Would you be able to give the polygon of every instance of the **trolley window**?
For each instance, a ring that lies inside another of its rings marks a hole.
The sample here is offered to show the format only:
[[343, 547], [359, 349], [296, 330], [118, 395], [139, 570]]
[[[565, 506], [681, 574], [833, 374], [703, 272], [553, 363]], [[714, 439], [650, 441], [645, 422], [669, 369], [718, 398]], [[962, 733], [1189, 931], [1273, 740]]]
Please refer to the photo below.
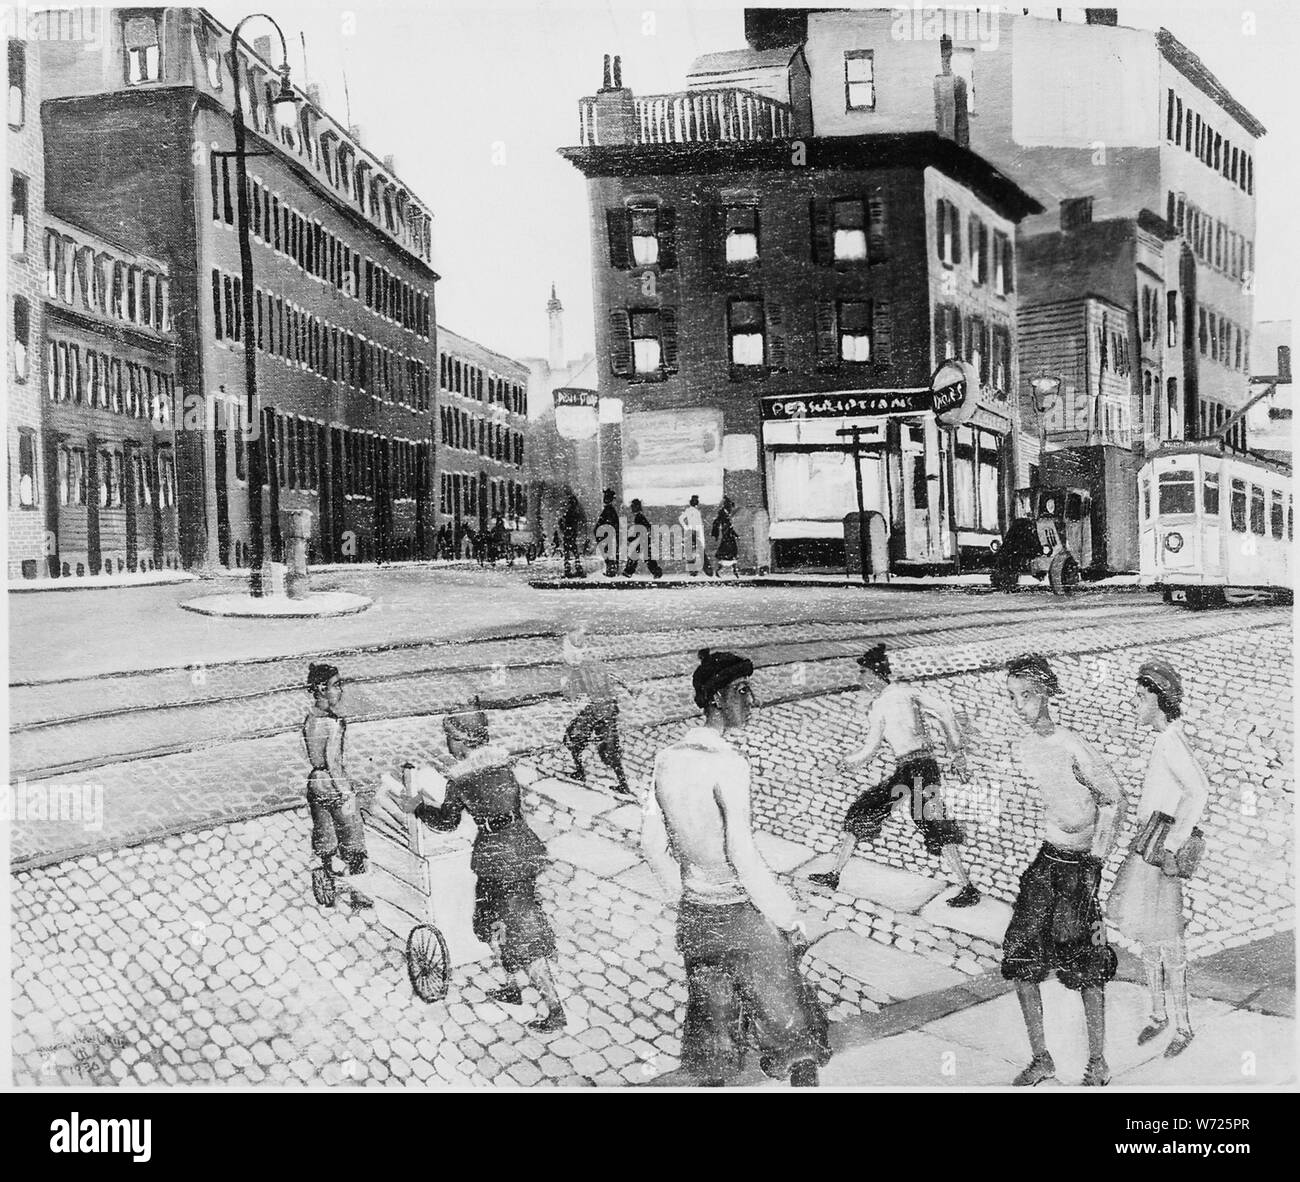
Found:
[[1144, 519], [1149, 519], [1151, 515], [1151, 484], [1149, 479], [1142, 482], [1142, 501], [1143, 515]]
[[1194, 514], [1196, 509], [1195, 485], [1194, 474], [1191, 470], [1175, 470], [1170, 472], [1162, 473], [1159, 478], [1159, 513], [1163, 515], [1184, 514]]
[[1266, 534], [1265, 517], [1265, 497], [1264, 490], [1259, 486], [1251, 485], [1250, 529], [1252, 533], [1262, 536]]
[[1284, 520], [1282, 492], [1278, 490], [1273, 490], [1271, 496], [1270, 523], [1272, 536], [1276, 539], [1281, 539], [1283, 535]]
[[1215, 516], [1219, 515], [1219, 473], [1207, 471], [1204, 475], [1203, 484], [1203, 510], [1206, 515]]
[[1246, 532], [1246, 507], [1247, 501], [1245, 480], [1233, 479], [1231, 483], [1231, 500], [1230, 504], [1231, 526], [1232, 530], [1239, 532]]
[[1288, 495], [1287, 520], [1287, 536], [1288, 540], [1293, 540], [1293, 497]]

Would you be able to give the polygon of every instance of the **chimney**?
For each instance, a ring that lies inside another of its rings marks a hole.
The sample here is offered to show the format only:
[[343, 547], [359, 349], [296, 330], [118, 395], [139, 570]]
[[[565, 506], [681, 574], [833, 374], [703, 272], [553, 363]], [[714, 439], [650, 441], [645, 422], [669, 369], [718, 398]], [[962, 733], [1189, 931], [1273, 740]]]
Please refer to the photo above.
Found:
[[621, 57], [605, 55], [604, 60], [605, 85], [595, 96], [594, 115], [598, 146], [627, 145], [638, 143], [639, 128], [634, 97], [631, 90], [622, 86]]
[[958, 76], [949, 73], [936, 76], [934, 82], [936, 131], [940, 137], [951, 140], [964, 149], [969, 147], [969, 130], [965, 81]]
[[1063, 199], [1060, 204], [1060, 222], [1061, 230], [1067, 232], [1092, 224], [1092, 210], [1093, 200], [1092, 196]]
[[255, 53], [266, 62], [272, 65], [276, 65], [272, 57], [271, 39], [269, 35], [256, 37], [253, 41], [253, 48]]
[[1118, 9], [1099, 9], [1089, 8], [1085, 10], [1085, 23], [1091, 25], [1115, 27], [1118, 22]]
[[349, 128], [349, 134], [353, 141], [359, 146], [364, 146], [363, 129], [361, 125], [352, 124]]
[[383, 164], [385, 169], [390, 173], [396, 173], [395, 156], [390, 154], [383, 157]]
[[310, 104], [318, 110], [322, 108], [321, 95], [321, 89], [319, 83], [309, 83], [305, 88], [305, 93]]

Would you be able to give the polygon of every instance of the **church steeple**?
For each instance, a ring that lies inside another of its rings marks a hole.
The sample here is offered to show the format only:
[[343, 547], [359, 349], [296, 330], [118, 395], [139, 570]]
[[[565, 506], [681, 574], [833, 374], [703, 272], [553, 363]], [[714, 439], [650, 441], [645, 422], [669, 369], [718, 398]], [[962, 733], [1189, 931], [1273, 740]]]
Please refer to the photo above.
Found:
[[563, 307], [557, 296], [554, 282], [552, 282], [550, 298], [546, 304], [549, 323], [549, 355], [548, 360], [550, 368], [553, 372], [562, 370], [566, 364], [563, 329]]

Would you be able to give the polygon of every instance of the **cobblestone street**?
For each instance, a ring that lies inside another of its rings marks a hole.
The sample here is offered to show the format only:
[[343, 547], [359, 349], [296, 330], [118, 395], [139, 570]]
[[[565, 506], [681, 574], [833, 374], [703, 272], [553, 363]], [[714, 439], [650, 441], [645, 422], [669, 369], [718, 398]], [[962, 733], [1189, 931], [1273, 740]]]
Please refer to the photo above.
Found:
[[[613, 776], [589, 754], [587, 787], [576, 784], [557, 738], [577, 707], [563, 700], [554, 626], [475, 644], [410, 643], [335, 654], [348, 680], [349, 755], [360, 780], [443, 751], [439, 715], [481, 695], [498, 737], [519, 756], [528, 812], [553, 859], [539, 886], [560, 942], [555, 975], [571, 1021], [557, 1037], [526, 1030], [534, 1011], [488, 1003], [485, 992], [499, 983], [482, 963], [455, 969], [445, 1001], [422, 1003], [408, 983], [403, 940], [368, 917], [312, 901], [300, 738], [302, 657], [208, 666], [197, 683], [189, 672], [121, 675], [96, 696], [89, 681], [21, 687], [12, 694], [15, 807], [13, 822], [14, 1063], [18, 1083], [542, 1084], [611, 1086], [682, 1083], [677, 1042], [685, 986], [669, 908], [636, 851], [639, 808], [612, 795]], [[1049, 653], [1063, 681], [1059, 718], [1093, 740], [1136, 799], [1150, 742], [1130, 721], [1128, 699], [1136, 665], [1156, 652], [1175, 662], [1187, 681], [1186, 727], [1212, 781], [1205, 870], [1188, 888], [1193, 1017], [1203, 1034], [1175, 1066], [1130, 1043], [1146, 1007], [1139, 969], [1107, 990], [1115, 1083], [1275, 1083], [1294, 1078], [1294, 987], [1235, 991], [1197, 963], [1294, 932], [1293, 735], [1290, 709], [1291, 621], [1284, 609], [1189, 614], [1137, 596], [1039, 603], [1030, 615], [1019, 601], [910, 595], [893, 611], [874, 602], [855, 619], [766, 620], [738, 615], [628, 628], [593, 623], [593, 646], [637, 692], [623, 702], [624, 758], [635, 789], [644, 793], [653, 755], [694, 717], [689, 678], [698, 646], [709, 644], [751, 654], [761, 708], [738, 744], [751, 758], [761, 853], [799, 898], [817, 940], [804, 962], [831, 1014], [837, 1055], [822, 1077], [828, 1085], [1005, 1085], [1028, 1054], [1017, 1009], [996, 967], [1018, 877], [1040, 843], [1039, 806], [1008, 757], [1018, 727], [1004, 700], [1004, 661], [1027, 648]], [[833, 894], [806, 880], [828, 864], [846, 805], [891, 766], [891, 755], [849, 778], [830, 767], [862, 728], [853, 659], [874, 638], [890, 644], [896, 676], [926, 682], [953, 702], [969, 740], [971, 783], [946, 782], [948, 808], [967, 828], [964, 861], [986, 900], [965, 912], [944, 906], [951, 887], [904, 814], [891, 819], [876, 844], [862, 847]], [[1076, 1000], [1052, 985], [1045, 992], [1063, 1083], [1083, 1070]], [[56, 806], [90, 783], [102, 790], [100, 814], [59, 817]], [[762, 1081], [754, 1063], [739, 1082]]]

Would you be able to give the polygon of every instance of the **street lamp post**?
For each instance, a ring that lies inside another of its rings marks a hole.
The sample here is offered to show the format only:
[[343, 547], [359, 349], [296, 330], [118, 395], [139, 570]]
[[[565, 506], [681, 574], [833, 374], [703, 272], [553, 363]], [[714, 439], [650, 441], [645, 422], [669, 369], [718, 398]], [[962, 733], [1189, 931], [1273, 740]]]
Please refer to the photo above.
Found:
[[238, 230], [242, 283], [241, 306], [246, 383], [246, 420], [244, 426], [249, 451], [248, 480], [248, 505], [252, 566], [249, 590], [254, 597], [263, 596], [264, 530], [262, 511], [262, 493], [267, 471], [267, 453], [257, 388], [255, 322], [250, 217], [246, 159], [248, 155], [240, 78], [240, 31], [246, 22], [257, 17], [267, 20], [275, 29], [281, 41], [280, 89], [272, 104], [275, 122], [280, 127], [294, 126], [297, 116], [297, 104], [289, 85], [286, 38], [277, 23], [267, 14], [252, 14], [238, 22], [231, 35], [230, 63], [234, 94], [233, 119], [237, 186]]

